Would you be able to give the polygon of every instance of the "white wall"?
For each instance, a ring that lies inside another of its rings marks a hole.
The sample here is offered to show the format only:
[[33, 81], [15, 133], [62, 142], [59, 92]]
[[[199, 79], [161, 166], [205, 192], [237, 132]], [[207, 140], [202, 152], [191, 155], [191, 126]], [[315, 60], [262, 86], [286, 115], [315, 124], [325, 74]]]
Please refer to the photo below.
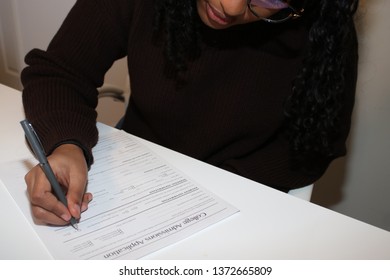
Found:
[[360, 48], [360, 59], [356, 101], [354, 112], [353, 125], [348, 144], [349, 152], [347, 157], [336, 161], [321, 180], [315, 186], [312, 201], [342, 213], [390, 231], [390, 98], [390, 20], [389, 16], [390, 0], [371, 0], [362, 1], [357, 20]]
[[[30, 50], [34, 48], [46, 49], [51, 39], [57, 31], [69, 10], [77, 0], [1, 0], [0, 5], [0, 83], [22, 90], [19, 76], [21, 71], [25, 66], [23, 59], [26, 53]], [[113, 125], [123, 116], [125, 109], [125, 105], [114, 101], [110, 98], [104, 98], [99, 100], [98, 111], [98, 120], [107, 124]], [[114, 64], [106, 76], [105, 82], [105, 86], [112, 86], [124, 89], [127, 100], [130, 91], [125, 58]]]
[[67, 12], [77, 0], [1, 0], [0, 5], [0, 75], [0, 82], [4, 83], [15, 88], [21, 89], [21, 85], [19, 79], [19, 74], [25, 65], [23, 61], [24, 56], [31, 48], [46, 48], [50, 39], [55, 33]]

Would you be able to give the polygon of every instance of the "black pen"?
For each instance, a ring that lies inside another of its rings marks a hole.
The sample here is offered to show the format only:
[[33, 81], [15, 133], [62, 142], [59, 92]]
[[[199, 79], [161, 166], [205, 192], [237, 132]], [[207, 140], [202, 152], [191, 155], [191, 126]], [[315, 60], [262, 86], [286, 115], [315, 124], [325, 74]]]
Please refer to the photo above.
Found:
[[[53, 171], [48, 161], [42, 145], [40, 140], [38, 136], [32, 126], [27, 119], [20, 122], [20, 123], [25, 133], [25, 135], [35, 156], [38, 160], [41, 167], [50, 183], [53, 190], [57, 198], [68, 208], [68, 204], [64, 193], [58, 181], [55, 176]], [[73, 216], [70, 220], [70, 224], [78, 231], [78, 228], [76, 219]]]

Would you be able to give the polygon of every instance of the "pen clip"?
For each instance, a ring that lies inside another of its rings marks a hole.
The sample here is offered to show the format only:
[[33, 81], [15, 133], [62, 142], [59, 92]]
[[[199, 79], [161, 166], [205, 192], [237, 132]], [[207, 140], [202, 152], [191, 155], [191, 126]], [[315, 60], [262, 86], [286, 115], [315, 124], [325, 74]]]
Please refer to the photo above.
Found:
[[46, 160], [45, 155], [46, 157], [46, 153], [44, 149], [41, 141], [33, 127], [31, 123], [27, 120], [24, 120], [20, 122], [25, 132], [27, 146], [36, 159], [40, 161], [40, 163], [44, 163]]

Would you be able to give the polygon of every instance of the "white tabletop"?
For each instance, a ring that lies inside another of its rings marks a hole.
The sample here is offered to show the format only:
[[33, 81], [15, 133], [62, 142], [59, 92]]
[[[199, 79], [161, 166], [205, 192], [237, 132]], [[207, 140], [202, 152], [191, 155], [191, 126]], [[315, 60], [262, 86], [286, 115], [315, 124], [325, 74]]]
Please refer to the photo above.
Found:
[[[239, 209], [239, 213], [188, 238], [145, 257], [147, 259], [390, 259], [390, 232], [375, 227], [283, 193], [193, 159], [149, 142], [143, 141], [153, 150], [203, 186]], [[0, 219], [2, 223], [0, 234], [0, 259], [49, 259], [50, 256], [0, 180]], [[26, 157], [29, 153], [25, 145], [23, 132], [18, 122], [24, 118], [20, 92], [0, 85], [0, 125], [2, 132], [0, 139], [0, 163]], [[110, 128], [99, 124], [99, 129], [102, 134]]]

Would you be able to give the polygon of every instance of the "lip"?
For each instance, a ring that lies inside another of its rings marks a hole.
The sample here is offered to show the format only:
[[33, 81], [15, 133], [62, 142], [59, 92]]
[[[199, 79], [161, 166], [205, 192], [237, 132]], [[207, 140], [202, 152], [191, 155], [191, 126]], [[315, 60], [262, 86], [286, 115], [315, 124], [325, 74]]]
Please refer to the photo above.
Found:
[[227, 16], [223, 13], [208, 3], [206, 3], [206, 12], [209, 19], [211, 21], [223, 26], [229, 25], [232, 21], [232, 18]]

